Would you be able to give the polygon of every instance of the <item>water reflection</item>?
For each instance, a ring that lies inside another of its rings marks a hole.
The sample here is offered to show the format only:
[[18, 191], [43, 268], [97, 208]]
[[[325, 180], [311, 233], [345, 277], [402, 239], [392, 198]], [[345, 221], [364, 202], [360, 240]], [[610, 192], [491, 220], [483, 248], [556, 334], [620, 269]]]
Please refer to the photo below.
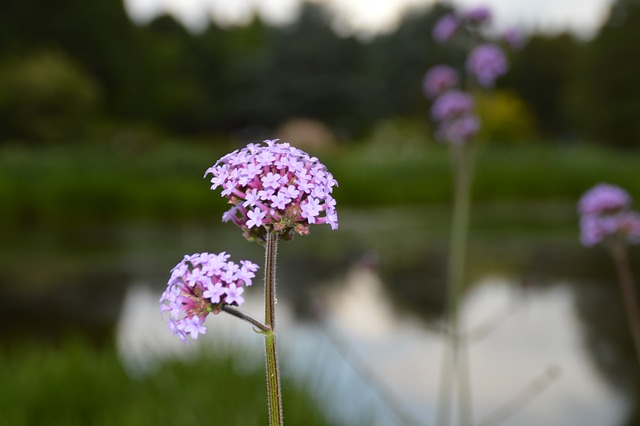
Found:
[[[434, 424], [444, 340], [438, 329], [444, 306], [446, 214], [434, 213], [426, 221], [422, 210], [342, 212], [340, 233], [314, 229], [311, 236], [280, 245], [278, 322], [284, 372], [309, 386], [340, 424]], [[489, 416], [553, 367], [562, 375], [503, 425], [625, 425], [636, 421], [637, 371], [613, 268], [604, 251], [580, 249], [574, 229], [542, 235], [529, 229], [485, 230], [476, 224], [470, 253], [469, 282], [463, 306], [464, 322], [470, 330], [493, 323], [496, 329], [470, 346], [474, 417], [478, 421]], [[246, 368], [263, 365], [263, 341], [248, 325], [223, 314], [209, 320], [209, 332], [199, 343], [186, 346], [170, 335], [159, 315], [158, 300], [171, 268], [187, 252], [227, 250], [237, 258], [262, 259], [262, 248], [246, 243], [233, 227], [193, 223], [167, 226], [135, 225], [106, 230], [84, 230], [72, 238], [36, 233], [5, 240], [0, 278], [0, 313], [5, 324], [1, 337], [50, 334], [53, 320], [75, 330], [110, 340], [112, 325], [117, 323], [117, 342], [124, 362], [132, 374], [144, 374], [166, 357], [186, 356], [204, 345], [213, 353], [238, 349]], [[262, 291], [256, 286], [248, 291], [245, 310], [262, 318]], [[373, 269], [370, 254], [375, 252], [378, 262]], [[47, 312], [51, 319], [33, 314]]]
[[[325, 299], [324, 323], [320, 324], [296, 321], [288, 299], [280, 299], [278, 307], [284, 374], [290, 374], [314, 388], [319, 399], [334, 411], [334, 417], [343, 424], [358, 424], [363, 412], [369, 412], [379, 425], [406, 424], [397, 414], [415, 419], [421, 424], [433, 424], [438, 394], [437, 382], [439, 378], [443, 345], [441, 335], [428, 329], [420, 318], [394, 315], [388, 305], [388, 298], [378, 279], [366, 271], [360, 274], [352, 272], [346, 276], [344, 286]], [[575, 311], [575, 298], [571, 285], [558, 283], [548, 288], [529, 292], [523, 305], [489, 335], [470, 347], [474, 411], [476, 419], [483, 419], [510, 400], [551, 366], [561, 370], [562, 376], [504, 424], [523, 425], [621, 425], [629, 410], [629, 401], [602, 379], [588, 355], [582, 349], [584, 343]], [[129, 290], [119, 327], [118, 341], [124, 358], [131, 367], [139, 368], [166, 356], [184, 355], [194, 350], [169, 337], [158, 316], [157, 292], [137, 285]], [[240, 350], [249, 362], [262, 363], [262, 339], [251, 331], [247, 325], [228, 317], [220, 316], [208, 320], [209, 332], [198, 344], [207, 345], [213, 351]], [[496, 277], [488, 277], [477, 285], [464, 301], [464, 323], [470, 327], [485, 323], [507, 307], [518, 294], [509, 282]], [[255, 295], [247, 300], [247, 311], [260, 315], [261, 299]]]

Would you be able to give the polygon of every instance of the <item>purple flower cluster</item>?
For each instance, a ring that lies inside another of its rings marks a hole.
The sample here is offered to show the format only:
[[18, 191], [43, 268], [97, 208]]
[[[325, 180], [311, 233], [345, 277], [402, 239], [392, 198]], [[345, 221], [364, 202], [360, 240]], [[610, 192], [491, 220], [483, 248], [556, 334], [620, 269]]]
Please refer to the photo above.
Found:
[[434, 101], [431, 111], [432, 118], [437, 121], [441, 121], [452, 120], [469, 114], [473, 111], [474, 103], [473, 99], [469, 94], [455, 90], [450, 90], [452, 91], [445, 92]]
[[631, 198], [625, 190], [617, 186], [608, 184], [601, 183], [592, 188], [583, 195], [579, 201], [578, 206], [579, 213], [584, 216], [589, 215], [604, 215], [610, 213], [615, 213], [630, 207], [631, 202]]
[[486, 23], [490, 22], [492, 16], [492, 12], [488, 7], [484, 6], [478, 6], [467, 9], [462, 12], [462, 17], [465, 22], [472, 25], [477, 25]]
[[211, 190], [222, 187], [222, 196], [227, 198], [232, 206], [223, 216], [223, 221], [231, 221], [242, 229], [246, 238], [250, 240], [264, 240], [267, 228], [280, 232], [283, 238], [291, 238], [294, 232], [301, 235], [308, 234], [308, 224], [329, 224], [333, 230], [338, 229], [338, 219], [335, 207], [336, 203], [331, 194], [337, 182], [318, 159], [286, 143], [278, 143], [277, 140], [265, 140], [266, 145], [250, 144], [223, 157], [205, 172], [205, 176], [213, 174]]
[[578, 210], [580, 217], [581, 242], [586, 246], [590, 247], [611, 239], [616, 239], [634, 243], [640, 242], [640, 213], [630, 210], [631, 198], [627, 192], [620, 187], [608, 184], [599, 184], [586, 192], [578, 202]]
[[[430, 114], [437, 125], [435, 133], [438, 139], [455, 144], [464, 144], [478, 133], [481, 127], [479, 118], [473, 112], [473, 98], [459, 89], [460, 79], [458, 72], [452, 67], [445, 65], [436, 65], [427, 72], [423, 81], [423, 89], [426, 96], [434, 100]], [[497, 44], [485, 43], [476, 46], [470, 52], [466, 61], [466, 73], [474, 79], [479, 87], [488, 88], [493, 86], [497, 78], [505, 74], [509, 67], [504, 51]], [[443, 43], [451, 39], [459, 33], [465, 31], [474, 39], [480, 36], [479, 30], [491, 21], [492, 13], [489, 8], [481, 6], [464, 10], [458, 14], [450, 13], [443, 15], [433, 28], [433, 37], [437, 42]], [[507, 45], [518, 45], [522, 43], [522, 38], [513, 28], [503, 37]]]
[[[433, 39], [439, 43], [444, 43], [452, 39], [459, 32], [464, 29], [471, 32], [475, 32], [491, 22], [493, 15], [491, 9], [485, 6], [477, 6], [462, 10], [459, 14], [447, 13], [440, 17], [434, 26], [432, 33]], [[505, 43], [510, 47], [516, 49], [520, 48], [524, 43], [524, 39], [521, 32], [512, 27], [504, 31], [502, 38]]]
[[521, 49], [525, 45], [525, 40], [521, 32], [517, 28], [510, 27], [504, 31], [503, 36], [502, 34], [502, 39], [507, 46], [512, 49], [517, 50]]
[[451, 39], [455, 35], [458, 30], [460, 26], [460, 21], [453, 13], [449, 13], [444, 15], [440, 18], [436, 24], [433, 29], [432, 35], [435, 40], [440, 43], [443, 43]]
[[424, 94], [430, 98], [433, 98], [441, 94], [450, 89], [457, 87], [459, 84], [459, 77], [458, 73], [454, 68], [447, 65], [436, 65], [426, 73], [423, 82]]
[[198, 335], [207, 333], [204, 322], [208, 314], [212, 313], [217, 314], [226, 305], [238, 306], [245, 302], [242, 296], [244, 290], [243, 286], [250, 286], [258, 268], [257, 264], [244, 260], [238, 264], [228, 260], [230, 256], [224, 252], [218, 254], [200, 253], [185, 256], [182, 261], [171, 270], [171, 275], [166, 289], [160, 298], [161, 312], [168, 311], [170, 316], [168, 326], [172, 333], [185, 342], [187, 335], [196, 340]]
[[483, 87], [492, 87], [496, 79], [507, 72], [509, 65], [503, 50], [498, 45], [487, 43], [475, 47], [470, 53], [467, 59], [466, 66], [467, 72], [475, 77], [479, 84]]
[[439, 124], [436, 130], [436, 137], [440, 140], [456, 144], [463, 144], [477, 133], [480, 128], [480, 120], [473, 114], [474, 103], [473, 99], [469, 94], [456, 90], [449, 90], [440, 95], [434, 100], [431, 111], [431, 115], [433, 120]]

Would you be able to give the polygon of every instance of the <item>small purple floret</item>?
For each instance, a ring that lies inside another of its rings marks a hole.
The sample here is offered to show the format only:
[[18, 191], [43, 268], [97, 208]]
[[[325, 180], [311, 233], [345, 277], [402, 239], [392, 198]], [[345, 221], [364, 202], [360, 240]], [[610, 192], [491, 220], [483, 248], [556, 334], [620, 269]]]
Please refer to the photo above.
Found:
[[491, 9], [485, 6], [478, 6], [466, 10], [462, 12], [462, 17], [464, 21], [468, 23], [473, 25], [477, 25], [487, 23], [491, 20], [492, 16]]
[[435, 41], [439, 43], [443, 43], [451, 39], [455, 34], [458, 30], [460, 25], [459, 19], [452, 13], [449, 13], [444, 15], [438, 20], [433, 29], [432, 35]]
[[601, 183], [587, 191], [580, 199], [578, 205], [578, 210], [581, 215], [598, 215], [608, 213], [614, 213], [629, 207], [631, 202], [631, 198], [627, 192], [618, 186], [609, 184]]
[[426, 97], [433, 98], [445, 92], [458, 86], [459, 82], [459, 77], [458, 73], [454, 68], [447, 65], [436, 65], [429, 70], [426, 74], [423, 81], [423, 87]]
[[502, 36], [503, 41], [505, 42], [508, 47], [515, 50], [519, 50], [523, 47], [525, 43], [525, 39], [521, 31], [516, 28], [513, 27], [506, 29]]
[[505, 55], [502, 49], [498, 45], [487, 43], [475, 47], [470, 53], [467, 59], [466, 66], [467, 71], [476, 78], [479, 84], [483, 87], [491, 87], [497, 78], [503, 75], [507, 72], [509, 66]]
[[456, 90], [452, 90], [442, 94], [435, 100], [431, 110], [431, 115], [434, 120], [438, 122], [458, 118], [467, 115], [472, 112], [474, 105], [473, 99], [469, 94]]
[[465, 143], [478, 133], [480, 129], [480, 120], [474, 115], [469, 114], [452, 120], [445, 121], [438, 126], [436, 133], [436, 137], [441, 140], [446, 142], [450, 142], [457, 145], [461, 145]]
[[580, 238], [583, 245], [590, 247], [609, 240], [616, 240], [634, 244], [640, 242], [640, 213], [630, 210], [631, 198], [627, 192], [618, 186], [607, 184], [598, 184], [583, 195], [578, 203], [578, 211], [580, 215]]

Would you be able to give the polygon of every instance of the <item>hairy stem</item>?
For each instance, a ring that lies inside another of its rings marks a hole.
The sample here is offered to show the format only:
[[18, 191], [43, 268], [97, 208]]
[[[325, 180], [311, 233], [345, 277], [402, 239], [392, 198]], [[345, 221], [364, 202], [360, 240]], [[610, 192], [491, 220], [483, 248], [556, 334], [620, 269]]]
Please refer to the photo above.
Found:
[[249, 323], [253, 325], [263, 333], [270, 333], [271, 329], [266, 326], [262, 323], [249, 315], [242, 312], [228, 305], [222, 306], [222, 311], [234, 316]]
[[265, 326], [269, 331], [265, 333], [265, 350], [267, 383], [269, 414], [269, 424], [272, 426], [283, 426], [280, 380], [277, 351], [275, 320], [276, 288], [276, 265], [278, 234], [269, 228], [266, 235], [265, 253]]

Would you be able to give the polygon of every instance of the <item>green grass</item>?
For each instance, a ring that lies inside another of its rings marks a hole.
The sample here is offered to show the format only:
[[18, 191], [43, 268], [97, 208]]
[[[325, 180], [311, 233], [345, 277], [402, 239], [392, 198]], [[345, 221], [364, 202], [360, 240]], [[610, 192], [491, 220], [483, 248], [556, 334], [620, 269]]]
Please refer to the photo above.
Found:
[[[218, 147], [173, 142], [138, 152], [126, 152], [103, 146], [72, 147], [31, 150], [5, 146], [0, 148], [0, 220], [6, 226], [39, 224], [72, 225], [140, 219], [175, 221], [192, 218], [218, 217], [225, 208], [221, 196], [208, 190], [208, 181], [202, 179], [203, 172], [227, 151]], [[474, 202], [561, 200], [575, 202], [584, 191], [596, 183], [603, 181], [621, 185], [636, 196], [640, 196], [640, 173], [637, 166], [640, 156], [639, 152], [620, 152], [592, 146], [561, 146], [549, 144], [509, 146], [491, 146], [479, 148], [473, 192]], [[341, 184], [334, 194], [341, 206], [388, 206], [402, 204], [449, 203], [451, 198], [451, 172], [446, 146], [426, 145], [408, 150], [378, 149], [365, 144], [317, 154]]]
[[[130, 377], [122, 367], [114, 349], [97, 350], [81, 340], [71, 340], [56, 348], [39, 344], [25, 345], [0, 352], [0, 424], [16, 426], [28, 425], [67, 426], [105, 425], [132, 426], [192, 425], [261, 426], [268, 423], [264, 372], [261, 365], [253, 369], [241, 366], [232, 357], [220, 358], [202, 355], [189, 361], [174, 361], [163, 364], [153, 373], [139, 377]], [[330, 424], [311, 400], [307, 392], [286, 380], [283, 386], [284, 413], [288, 424], [310, 426]]]

